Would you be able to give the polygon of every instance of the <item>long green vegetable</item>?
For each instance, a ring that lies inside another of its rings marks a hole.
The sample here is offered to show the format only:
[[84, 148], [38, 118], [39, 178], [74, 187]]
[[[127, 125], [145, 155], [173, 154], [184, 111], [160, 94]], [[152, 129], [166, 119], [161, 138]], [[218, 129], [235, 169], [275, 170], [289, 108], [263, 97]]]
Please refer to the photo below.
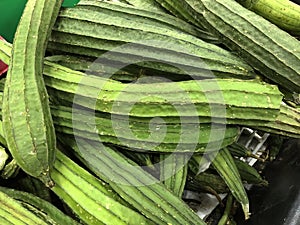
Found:
[[109, 147], [105, 146], [100, 141], [91, 141], [78, 137], [75, 139], [64, 136], [63, 138], [61, 135], [61, 141], [73, 149], [84, 164], [98, 176], [105, 181], [121, 196], [129, 203], [134, 206], [137, 210], [157, 224], [192, 225], [204, 225], [205, 223], [180, 199], [172, 193], [163, 185], [159, 181], [123, 155]]
[[192, 190], [192, 191], [209, 193], [213, 194], [217, 197], [220, 202], [222, 201], [218, 195], [218, 193], [228, 193], [229, 189], [227, 185], [221, 177], [217, 174], [212, 173], [208, 171], [205, 171], [198, 174], [192, 173], [189, 177], [185, 188], [188, 190]]
[[52, 189], [78, 216], [85, 224], [92, 224], [96, 225], [101, 224], [106, 224], [117, 225], [115, 224], [149, 225], [153, 224], [151, 221], [122, 203], [119, 196], [109, 187], [109, 185], [98, 179], [97, 179], [59, 151], [57, 153], [57, 159], [54, 165], [53, 172], [51, 173], [51, 177], [56, 184]]
[[79, 223], [72, 219], [68, 216], [66, 215], [53, 205], [49, 202], [38, 197], [30, 193], [2, 187], [0, 187], [0, 191], [4, 193], [10, 197], [16, 200], [20, 203], [22, 204], [24, 203], [35, 208], [33, 209], [37, 211], [42, 211], [42, 215], [43, 213], [45, 218], [46, 219], [52, 222], [52, 223], [73, 225], [79, 225]]
[[[252, 79], [254, 74], [252, 68], [239, 58], [227, 51], [213, 44], [205, 42], [198, 38], [178, 29], [152, 19], [145, 18], [144, 14], [140, 15], [127, 12], [123, 9], [117, 9], [114, 5], [102, 2], [90, 0], [81, 1], [76, 8], [62, 10], [53, 30], [49, 43], [48, 49], [55, 52], [70, 53], [99, 58], [102, 55], [100, 59], [107, 60], [113, 65], [123, 67], [129, 64], [137, 64], [148, 71], [163, 73], [167, 73], [181, 75], [183, 79], [187, 79], [191, 76], [208, 78], [221, 77], [233, 77], [245, 79]], [[203, 34], [202, 38], [208, 41], [207, 34]], [[102, 54], [108, 51], [108, 54]], [[172, 79], [172, 75], [168, 78]]]
[[19, 224], [17, 225], [35, 224], [46, 225], [49, 223], [47, 223], [37, 216], [37, 215], [21, 205], [21, 203], [4, 193], [4, 192], [0, 191], [0, 223], [6, 225], [10, 224], [14, 225]]
[[233, 204], [233, 199], [232, 195], [229, 195], [227, 198], [226, 207], [222, 216], [218, 223], [218, 225], [224, 225], [228, 224], [228, 222], [230, 214]]
[[250, 215], [249, 208], [249, 200], [241, 179], [241, 177], [233, 159], [228, 149], [224, 148], [219, 151], [218, 154], [212, 157], [212, 164], [228, 186], [232, 194], [236, 199], [237, 201], [241, 203], [244, 212], [245, 218], [246, 219], [248, 219]]
[[[45, 61], [44, 75], [46, 84], [53, 90], [52, 94], [67, 102], [75, 103], [102, 112], [118, 115], [123, 115], [141, 118], [148, 118], [160, 116], [165, 118], [168, 122], [189, 122], [193, 121], [195, 116], [201, 117], [199, 122], [213, 122], [224, 123], [224, 117], [230, 121], [250, 125], [252, 120], [256, 122], [251, 124], [259, 125], [258, 121], [274, 121], [278, 115], [282, 96], [276, 86], [250, 80], [228, 79], [210, 79], [199, 81], [195, 80], [191, 81], [155, 83], [136, 83], [124, 84], [99, 77], [91, 76], [85, 76], [84, 74], [47, 61]], [[5, 48], [1, 51], [3, 60], [10, 55]], [[139, 103], [134, 105], [132, 111], [128, 111], [133, 103]], [[182, 121], [178, 120], [178, 116], [185, 117]], [[0, 41], [0, 46], [8, 44]], [[96, 105], [92, 102], [97, 97]], [[78, 97], [74, 100], [74, 93]]]
[[[211, 94], [209, 106], [204, 93], [199, 88], [198, 82], [193, 81], [172, 83], [158, 84], [125, 84], [109, 81], [103, 78], [90, 76], [85, 79], [83, 74], [49, 62], [45, 60], [45, 67], [44, 72], [46, 80], [46, 84], [51, 88], [53, 97], [57, 96], [61, 103], [73, 104], [73, 99], [75, 92], [78, 97], [76, 103], [92, 109], [94, 109], [93, 99], [101, 97], [95, 95], [103, 85], [113, 92], [105, 92], [105, 98], [100, 99], [99, 104], [96, 104], [96, 109], [100, 111], [104, 111], [109, 113], [128, 114], [128, 110], [121, 112], [119, 107], [117, 112], [113, 112], [108, 106], [117, 101], [116, 96], [122, 93], [122, 105], [126, 106], [131, 101], [135, 99], [138, 92], [138, 96], [150, 94], [161, 96], [161, 100], [168, 97], [172, 99], [170, 105], [166, 104], [164, 109], [157, 106], [159, 98], [150, 99], [148, 96], [147, 102], [134, 106], [134, 110], [132, 116], [132, 121], [149, 123], [149, 119], [153, 116], [160, 116], [164, 117], [165, 122], [173, 124], [195, 123], [195, 115], [195, 110], [187, 111], [186, 107], [183, 107], [185, 117], [179, 118], [173, 116], [180, 115], [172, 107], [178, 97], [178, 103], [182, 102], [183, 98], [179, 95], [178, 88], [182, 94], [186, 94], [192, 100], [187, 102], [199, 108], [196, 113], [199, 117], [199, 123], [205, 123], [213, 121], [220, 123], [225, 123], [224, 118], [211, 117], [210, 109], [219, 109], [218, 102]], [[221, 87], [214, 85], [214, 81], [205, 81], [201, 86], [211, 83], [212, 87], [217, 89], [215, 93], [208, 91], [207, 93], [217, 94], [219, 87], [222, 91], [218, 93], [223, 95], [226, 104], [226, 123], [253, 126], [265, 130], [283, 135], [295, 137], [299, 137], [299, 111], [288, 106], [280, 105], [282, 94], [275, 88], [267, 84], [250, 81], [232, 80], [220, 80]], [[9, 44], [0, 41], [1, 50], [0, 53], [2, 59], [8, 63], [10, 52]], [[78, 83], [84, 78], [85, 82], [81, 82], [82, 93], [77, 92]], [[154, 112], [149, 111], [151, 104], [153, 105]], [[154, 91], [159, 87], [161, 87], [158, 93]], [[209, 111], [204, 110], [205, 104], [208, 108]], [[279, 107], [281, 113], [278, 115]], [[216, 117], [221, 115], [216, 113]], [[240, 101], [244, 98], [245, 102]], [[183, 106], [178, 104], [179, 108]], [[264, 91], [265, 95], [261, 95]]]
[[256, 1], [250, 0], [236, 0], [244, 6], [262, 16], [278, 26], [294, 35], [300, 35], [300, 6], [297, 4], [289, 0], [254, 0]]
[[187, 163], [191, 155], [185, 154], [161, 154], [160, 157], [160, 179], [163, 184], [171, 191], [180, 198], [182, 198], [181, 197], [183, 193], [186, 181], [188, 169]]
[[[189, 10], [193, 9], [197, 13], [196, 20], [220, 38], [222, 43], [240, 56], [254, 68], [261, 72], [261, 74], [276, 83], [280, 86], [290, 91], [300, 93], [300, 54], [299, 50], [300, 46], [299, 41], [267, 20], [245, 8], [234, 0], [184, 0], [179, 3], [174, 2], [173, 7], [182, 8], [185, 14]], [[158, 0], [165, 2], [166, 0]], [[181, 7], [180, 4], [184, 5]]]
[[46, 185], [50, 187], [54, 185], [49, 176], [49, 172], [51, 168], [55, 158], [56, 139], [49, 106], [47, 93], [43, 79], [43, 60], [46, 48], [46, 44], [52, 27], [58, 14], [62, 0], [29, 0], [27, 3], [16, 32], [13, 44], [13, 49], [9, 68], [5, 85], [3, 101], [3, 127], [8, 147], [10, 151], [20, 167], [27, 173], [42, 180]]
[[247, 183], [251, 184], [262, 185], [268, 185], [268, 182], [262, 178], [256, 169], [245, 162], [238, 159], [234, 159], [234, 161], [241, 177], [241, 179]]
[[[167, 28], [169, 30], [175, 30], [190, 34], [197, 37], [202, 38], [208, 41], [218, 41], [218, 39], [208, 32], [198, 28], [186, 22], [171, 15], [165, 13], [161, 13], [151, 10], [151, 11], [140, 8], [133, 7], [129, 7], [123, 4], [120, 4], [116, 2], [108, 2], [93, 0], [81, 0], [79, 3], [79, 7], [85, 9], [89, 9], [93, 11], [96, 11], [104, 13], [111, 13], [112, 18], [119, 15], [123, 17], [133, 21], [147, 24], [149, 27], [149, 25]], [[137, 1], [145, 3], [145, 1], [141, 0], [131, 0], [133, 1]], [[151, 0], [149, 1], [155, 1]]]

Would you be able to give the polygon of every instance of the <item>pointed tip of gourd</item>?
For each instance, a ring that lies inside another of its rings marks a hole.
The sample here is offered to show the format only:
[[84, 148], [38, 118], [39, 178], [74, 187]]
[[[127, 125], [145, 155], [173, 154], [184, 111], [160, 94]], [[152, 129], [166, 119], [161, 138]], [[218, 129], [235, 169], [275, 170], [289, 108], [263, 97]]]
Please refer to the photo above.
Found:
[[245, 220], [248, 220], [249, 219], [251, 214], [250, 211], [249, 204], [243, 204], [242, 206], [245, 218]]
[[55, 185], [54, 181], [50, 178], [50, 174], [48, 173], [44, 174], [40, 174], [42, 175], [38, 178], [45, 184], [46, 187], [53, 188]]
[[50, 179], [45, 185], [50, 188], [53, 188], [55, 185], [54, 181]]

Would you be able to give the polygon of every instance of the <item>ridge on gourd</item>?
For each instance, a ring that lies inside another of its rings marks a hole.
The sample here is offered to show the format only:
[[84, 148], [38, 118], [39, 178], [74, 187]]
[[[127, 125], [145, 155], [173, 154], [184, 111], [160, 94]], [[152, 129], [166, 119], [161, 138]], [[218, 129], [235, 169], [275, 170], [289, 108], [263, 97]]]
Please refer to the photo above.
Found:
[[201, 28], [205, 28], [203, 25], [203, 23], [199, 22], [198, 17], [197, 19], [198, 15], [189, 5], [186, 4], [182, 1], [164, 0], [156, 0], [159, 4], [174, 15], [187, 21]]
[[164, 10], [160, 5], [155, 2], [155, 0], [126, 0], [124, 1], [131, 5], [135, 6], [139, 8], [145, 9], [150, 11], [151, 9], [151, 11], [164, 12]]

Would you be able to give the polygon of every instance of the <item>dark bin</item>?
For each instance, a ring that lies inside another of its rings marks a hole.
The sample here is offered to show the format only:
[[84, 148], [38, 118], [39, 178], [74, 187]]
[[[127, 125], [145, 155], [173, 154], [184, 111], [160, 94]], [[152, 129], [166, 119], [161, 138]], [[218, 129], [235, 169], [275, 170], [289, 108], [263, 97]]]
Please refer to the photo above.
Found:
[[288, 140], [283, 146], [276, 160], [265, 167], [264, 172], [264, 176], [269, 182], [268, 188], [254, 188], [249, 192], [249, 196], [251, 204], [252, 217], [247, 221], [243, 221], [242, 213], [239, 213], [237, 220], [237, 224], [246, 225], [300, 225], [300, 139], [296, 140]]

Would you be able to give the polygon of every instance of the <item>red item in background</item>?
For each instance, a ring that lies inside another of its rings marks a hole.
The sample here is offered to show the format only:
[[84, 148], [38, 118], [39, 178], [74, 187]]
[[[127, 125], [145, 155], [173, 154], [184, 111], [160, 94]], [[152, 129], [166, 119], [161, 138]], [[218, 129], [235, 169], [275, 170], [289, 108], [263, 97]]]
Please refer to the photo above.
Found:
[[[0, 76], [5, 73], [6, 73], [8, 69], [8, 65], [3, 62], [0, 60]], [[3, 39], [5, 42], [5, 39], [0, 36], [0, 40], [2, 41]]]

